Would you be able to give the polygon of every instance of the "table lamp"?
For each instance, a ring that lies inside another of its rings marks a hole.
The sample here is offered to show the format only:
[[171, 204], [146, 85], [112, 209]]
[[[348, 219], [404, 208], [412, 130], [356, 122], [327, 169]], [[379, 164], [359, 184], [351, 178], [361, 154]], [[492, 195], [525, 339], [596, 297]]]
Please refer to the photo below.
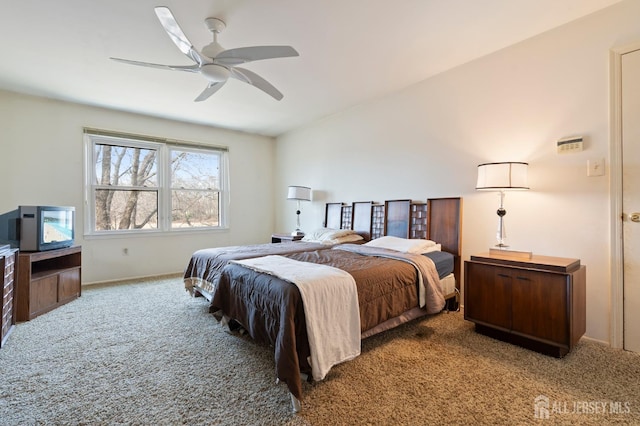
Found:
[[506, 213], [504, 206], [504, 201], [505, 191], [510, 190], [526, 190], [530, 188], [527, 185], [527, 173], [528, 163], [518, 162], [498, 162], [494, 163], [486, 163], [478, 165], [477, 183], [476, 190], [498, 191], [500, 198], [500, 206], [497, 211], [498, 218], [497, 242], [496, 247], [500, 248], [504, 248], [508, 247], [505, 241], [507, 237], [504, 222], [504, 217]]
[[304, 232], [301, 231], [300, 226], [300, 214], [301, 212], [300, 201], [311, 201], [311, 188], [303, 186], [288, 186], [288, 194], [287, 199], [297, 201], [297, 208], [296, 212], [297, 218], [297, 225], [296, 230], [291, 233], [292, 236], [303, 236]]

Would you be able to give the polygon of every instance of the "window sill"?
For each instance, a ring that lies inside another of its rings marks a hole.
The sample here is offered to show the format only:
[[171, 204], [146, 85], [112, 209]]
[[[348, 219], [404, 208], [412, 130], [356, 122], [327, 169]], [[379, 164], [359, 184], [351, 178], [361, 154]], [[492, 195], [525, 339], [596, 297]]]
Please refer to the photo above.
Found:
[[197, 234], [199, 235], [211, 233], [210, 234], [224, 233], [229, 231], [229, 227], [222, 227], [220, 228], [210, 228], [184, 229], [180, 229], [169, 231], [124, 231], [109, 233], [96, 233], [84, 234], [83, 237], [86, 240], [112, 239], [135, 238], [162, 237], [185, 236], [183, 235]]

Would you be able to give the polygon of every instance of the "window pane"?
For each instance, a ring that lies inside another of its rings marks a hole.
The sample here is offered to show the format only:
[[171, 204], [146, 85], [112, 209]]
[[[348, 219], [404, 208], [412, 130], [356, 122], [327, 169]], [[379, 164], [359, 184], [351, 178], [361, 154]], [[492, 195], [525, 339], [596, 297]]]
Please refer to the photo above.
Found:
[[178, 189], [220, 189], [220, 155], [216, 153], [197, 151], [188, 151], [171, 149], [171, 187]]
[[212, 191], [184, 190], [172, 190], [172, 228], [181, 228], [202, 227], [219, 226], [219, 193]]
[[157, 151], [153, 149], [95, 144], [95, 154], [96, 162], [95, 166], [96, 184], [101, 185], [123, 186], [158, 187], [157, 166]]
[[95, 194], [96, 201], [95, 208], [95, 230], [100, 231], [110, 230], [153, 229], [158, 229], [158, 194], [156, 190], [144, 191], [137, 191], [106, 189], [96, 189]]

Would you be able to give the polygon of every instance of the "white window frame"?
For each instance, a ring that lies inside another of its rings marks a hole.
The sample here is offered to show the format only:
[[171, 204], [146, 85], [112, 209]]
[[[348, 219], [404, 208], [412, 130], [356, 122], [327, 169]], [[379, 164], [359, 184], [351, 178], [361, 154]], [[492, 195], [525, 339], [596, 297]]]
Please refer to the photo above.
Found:
[[[85, 159], [84, 178], [85, 201], [84, 216], [84, 235], [90, 237], [102, 236], [107, 237], [159, 234], [163, 235], [170, 234], [223, 230], [228, 229], [229, 190], [228, 165], [228, 148], [219, 146], [197, 144], [188, 142], [99, 130], [84, 128], [84, 155]], [[102, 185], [96, 185], [95, 156], [95, 144], [110, 144], [115, 146], [136, 147], [157, 150], [158, 194], [158, 229], [95, 230], [95, 199], [96, 189], [100, 189]], [[219, 192], [219, 226], [210, 226], [179, 228], [172, 228], [171, 219], [171, 188], [170, 149], [194, 152], [208, 152], [220, 155], [220, 165], [219, 173], [220, 187], [215, 190]]]

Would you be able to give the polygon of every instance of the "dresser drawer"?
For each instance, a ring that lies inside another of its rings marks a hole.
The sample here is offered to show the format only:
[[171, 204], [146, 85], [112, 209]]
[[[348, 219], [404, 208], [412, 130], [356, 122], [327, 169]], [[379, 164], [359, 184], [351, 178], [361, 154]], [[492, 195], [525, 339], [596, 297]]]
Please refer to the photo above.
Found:
[[11, 249], [0, 252], [0, 269], [2, 272], [2, 285], [0, 313], [0, 347], [4, 346], [8, 336], [14, 327], [16, 317], [15, 314], [15, 298], [16, 294], [15, 285], [16, 263], [16, 249]]

